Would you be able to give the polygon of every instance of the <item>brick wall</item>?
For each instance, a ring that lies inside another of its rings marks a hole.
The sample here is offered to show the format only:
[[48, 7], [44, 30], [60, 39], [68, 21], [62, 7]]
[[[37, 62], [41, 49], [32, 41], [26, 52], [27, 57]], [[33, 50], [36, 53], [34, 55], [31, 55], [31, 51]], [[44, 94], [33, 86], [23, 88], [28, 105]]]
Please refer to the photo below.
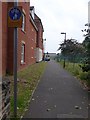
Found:
[[[31, 21], [30, 18], [30, 3], [25, 2], [21, 2], [17, 4], [19, 5], [17, 6], [22, 6], [23, 9], [22, 10], [25, 16], [25, 31], [22, 31], [22, 28], [18, 28], [18, 50], [17, 55], [18, 71], [28, 66], [29, 65], [34, 64], [36, 61], [35, 55], [36, 53], [35, 54], [36, 47], [38, 47], [42, 50], [43, 50], [43, 28], [41, 20], [37, 17], [38, 18], [38, 22], [37, 20], [36, 24], [38, 28], [38, 33], [35, 27]], [[11, 3], [7, 4], [8, 3], [4, 3], [3, 8], [5, 14], [3, 14], [3, 35], [2, 33], [3, 41], [3, 73], [6, 73], [6, 71], [9, 73], [13, 73], [13, 46], [14, 48], [13, 44], [14, 38], [13, 39], [14, 33], [14, 29], [12, 28], [8, 28], [7, 25], [7, 13], [8, 9], [6, 8], [9, 8], [13, 6], [14, 5], [12, 1]], [[21, 64], [21, 50], [22, 42], [26, 43], [25, 44], [25, 63], [23, 64]], [[37, 46], [36, 45], [37, 43]]]
[[37, 50], [37, 62], [38, 62], [42, 61], [44, 53], [43, 48], [43, 32], [44, 32], [42, 23], [40, 18], [35, 14], [35, 22], [38, 29], [37, 38], [37, 46], [36, 44]]
[[[7, 38], [8, 34], [7, 29], [8, 31], [7, 24], [7, 12], [8, 4], [4, 2], [1, 3], [0, 1], [0, 19], [3, 19], [1, 20], [0, 21], [0, 29], [1, 27], [0, 31], [1, 29], [0, 34], [0, 45], [3, 45], [1, 46], [0, 47], [0, 79], [1, 81], [1, 76], [4, 76], [6, 74], [7, 64], [7, 45], [8, 41]], [[5, 118], [9, 115], [10, 111], [10, 92], [9, 85], [7, 79], [3, 78], [1, 83], [0, 84], [0, 106], [2, 106], [2, 112], [0, 111], [2, 113], [0, 117], [4, 119]], [[2, 12], [1, 10], [2, 7]]]
[[[37, 36], [36, 34], [37, 34], [35, 29], [30, 20], [30, 16], [29, 18], [30, 12], [30, 3], [25, 3], [21, 2], [17, 5], [22, 6], [23, 9], [22, 10], [25, 15], [25, 31], [22, 31], [22, 28], [18, 28], [18, 50], [17, 54], [18, 54], [17, 58], [18, 64], [18, 70], [20, 70], [28, 66], [29, 65], [30, 65], [36, 62], [35, 55], [35, 49], [36, 45], [35, 40]], [[8, 46], [8, 53], [7, 62], [8, 60], [7, 66], [7, 70], [9, 73], [13, 73], [13, 34], [14, 36], [13, 31], [14, 33], [13, 28], [8, 28], [8, 44], [7, 42]], [[21, 47], [23, 41], [25, 44], [25, 63], [23, 64], [21, 64]], [[14, 6], [13, 5], [13, 3], [9, 3], [8, 7]]]
[[[7, 67], [6, 71], [9, 73], [13, 73], [13, 42], [14, 36], [13, 38], [14, 34], [14, 29], [13, 28], [9, 28], [8, 26], [7, 34], [8, 32], [7, 41], [8, 41], [7, 44]], [[12, 7], [14, 4], [12, 3], [8, 3], [8, 9]]]
[[38, 29], [38, 36], [37, 43], [37, 47], [41, 48], [43, 51], [43, 32], [44, 32], [42, 23], [40, 18], [35, 14], [35, 22]]
[[2, 2], [0, 2], [0, 77], [2, 74]]
[[3, 60], [2, 65], [2, 71], [4, 75], [6, 73], [7, 61], [7, 3], [3, 2], [2, 5], [2, 22], [3, 20], [2, 25], [2, 62]]
[[[30, 32], [29, 23], [30, 25], [29, 16], [29, 10], [30, 8], [29, 3], [19, 3], [20, 6], [22, 6], [24, 15], [25, 15], [25, 31], [21, 31], [23, 30], [20, 28], [18, 30], [18, 70], [22, 69], [28, 66], [29, 64], [29, 60], [28, 60], [30, 56], [28, 55], [29, 49], [30, 48], [29, 45], [29, 40]], [[21, 47], [23, 41], [25, 44], [25, 63], [23, 64], [21, 64]]]
[[0, 118], [1, 120], [2, 112], [2, 3], [0, 1], [0, 29], [1, 27], [0, 32]]
[[37, 35], [37, 31], [33, 25], [33, 24], [30, 19], [30, 35], [28, 36], [30, 36], [29, 40], [30, 50], [29, 48], [29, 53], [30, 59], [29, 60], [30, 64], [32, 64], [36, 62], [36, 45]]
[[39, 49], [40, 47], [43, 51], [43, 30], [41, 24], [39, 23], [38, 29], [39, 29], [38, 37], [39, 45], [38, 43]]

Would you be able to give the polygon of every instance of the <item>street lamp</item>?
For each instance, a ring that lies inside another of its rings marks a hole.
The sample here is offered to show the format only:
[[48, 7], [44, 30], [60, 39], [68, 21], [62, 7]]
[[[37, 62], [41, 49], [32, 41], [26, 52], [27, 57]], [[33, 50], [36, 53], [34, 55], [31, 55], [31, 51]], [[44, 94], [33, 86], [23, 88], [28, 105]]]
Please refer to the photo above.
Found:
[[65, 32], [61, 32], [61, 34], [65, 34], [65, 37], [64, 42], [66, 42], [66, 33]]
[[[62, 32], [60, 33], [65, 35], [64, 44], [66, 41], [66, 33], [64, 32]], [[65, 55], [64, 58], [63, 68], [65, 68]], [[64, 45], [63, 48], [66, 48], [66, 45]]]

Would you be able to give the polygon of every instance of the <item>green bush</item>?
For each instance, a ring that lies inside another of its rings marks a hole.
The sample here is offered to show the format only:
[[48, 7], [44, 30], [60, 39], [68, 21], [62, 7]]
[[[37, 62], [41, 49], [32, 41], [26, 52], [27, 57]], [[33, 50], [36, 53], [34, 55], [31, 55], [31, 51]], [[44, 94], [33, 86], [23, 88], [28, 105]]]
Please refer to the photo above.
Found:
[[67, 63], [66, 65], [66, 69], [72, 73], [73, 75], [78, 76], [81, 70], [81, 69], [77, 63]]
[[81, 80], [87, 80], [88, 74], [88, 72], [80, 72], [80, 76], [79, 74]]
[[[82, 80], [84, 81], [82, 82], [85, 82], [90, 88], [90, 69], [88, 72], [84, 71], [82, 71], [82, 64], [76, 63], [70, 63], [66, 62], [66, 64], [65, 69], [72, 73], [73, 75]], [[61, 65], [63, 65], [63, 62], [60, 62]]]
[[77, 69], [76, 68], [73, 72], [74, 75], [77, 76], [79, 75], [79, 70]]
[[88, 77], [87, 82], [88, 86], [90, 87], [90, 71], [88, 71], [87, 79]]

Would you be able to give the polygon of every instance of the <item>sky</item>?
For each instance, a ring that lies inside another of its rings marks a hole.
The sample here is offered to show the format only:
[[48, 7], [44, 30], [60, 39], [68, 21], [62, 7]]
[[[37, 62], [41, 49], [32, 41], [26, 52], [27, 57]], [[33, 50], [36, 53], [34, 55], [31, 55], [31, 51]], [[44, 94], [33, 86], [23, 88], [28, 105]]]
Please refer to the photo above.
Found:
[[58, 49], [60, 43], [62, 43], [65, 37], [65, 35], [63, 34], [61, 34], [61, 32], [65, 32], [66, 34], [66, 39], [70, 39], [71, 38], [75, 39], [79, 42], [82, 42], [84, 40], [83, 33], [80, 31], [85, 28], [84, 24], [88, 23], [88, 4], [89, 0], [30, 0], [30, 5], [35, 7], [35, 13], [41, 18], [42, 22], [44, 28], [43, 39], [47, 39], [46, 40], [45, 42], [44, 40], [45, 52], [53, 53], [57, 53], [60, 52], [56, 50]]

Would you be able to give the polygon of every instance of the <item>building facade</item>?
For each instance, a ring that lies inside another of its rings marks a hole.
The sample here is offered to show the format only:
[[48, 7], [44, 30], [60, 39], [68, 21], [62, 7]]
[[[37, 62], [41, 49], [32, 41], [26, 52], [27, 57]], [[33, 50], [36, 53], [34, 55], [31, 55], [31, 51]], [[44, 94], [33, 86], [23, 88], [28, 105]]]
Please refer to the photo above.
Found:
[[[34, 19], [36, 18], [36, 15], [34, 9], [31, 9], [35, 7], [31, 7], [30, 9], [30, 2], [26, 2], [30, 0], [24, 0], [24, 2], [18, 2], [18, 6], [22, 6], [22, 27], [20, 28], [18, 28], [17, 43], [17, 59], [18, 71], [19, 71], [37, 62], [39, 62], [42, 60], [43, 54], [43, 28], [42, 23], [39, 17], [37, 17], [38, 20]], [[0, 2], [0, 119], [5, 116], [8, 116], [10, 108], [9, 110], [10, 103], [9, 100], [10, 99], [9, 92], [10, 91], [9, 86], [9, 82], [6, 77], [4, 80], [4, 78], [7, 73], [9, 74], [13, 74], [13, 70], [14, 52], [14, 28], [12, 28], [8, 27], [8, 10], [14, 6], [14, 3], [12, 2]], [[6, 90], [2, 90], [4, 85], [6, 85], [6, 82], [8, 87], [7, 86]], [[8, 101], [7, 104], [4, 102]], [[6, 91], [6, 93], [3, 92]], [[7, 96], [4, 96], [5, 95]]]
[[2, 3], [0, 1], [0, 120], [2, 117], [2, 86], [1, 88], [2, 84]]
[[[8, 4], [7, 3], [1, 3], [2, 4], [2, 13], [1, 13], [2, 16], [1, 17], [2, 18], [2, 26], [1, 26], [1, 29], [2, 29], [2, 37], [0, 41], [2, 42], [2, 47], [1, 48], [2, 48], [2, 55], [1, 56], [2, 56], [2, 74], [5, 74], [6, 73], [6, 69], [7, 69], [7, 43], [8, 43], [7, 38], [8, 38], [7, 29], [9, 29], [7, 28], [7, 8], [8, 8]], [[4, 13], [4, 9], [6, 12]], [[3, 13], [4, 13], [4, 14]]]
[[35, 14], [35, 10], [33, 5], [30, 9], [32, 17], [34, 21], [34, 23], [35, 23], [38, 30], [37, 33], [36, 46], [36, 62], [38, 62], [42, 61], [44, 52], [43, 51], [43, 33], [44, 31], [41, 19]]
[[[18, 38], [17, 55], [18, 71], [23, 69], [30, 65], [35, 63], [38, 62], [42, 61], [43, 53], [43, 32], [44, 32], [42, 23], [40, 18], [35, 14], [34, 7], [30, 7], [30, 2], [20, 2], [19, 1], [18, 6], [22, 6], [22, 15], [23, 19], [22, 24], [22, 28], [18, 28]], [[13, 64], [14, 44], [14, 28], [12, 28], [8, 27], [7, 18], [8, 11], [12, 6], [13, 8], [14, 4], [13, 2], [7, 3], [3, 2], [2, 5], [2, 22], [3, 20], [2, 27], [2, 49], [2, 57], [3, 61], [2, 66], [3, 69], [2, 70], [4, 76], [7, 73], [13, 74]]]
[[37, 41], [36, 48], [37, 46], [36, 51], [37, 62], [38, 62], [42, 61], [44, 52], [43, 49], [43, 33], [44, 31], [41, 19], [35, 14], [35, 22], [38, 29], [37, 37]]

